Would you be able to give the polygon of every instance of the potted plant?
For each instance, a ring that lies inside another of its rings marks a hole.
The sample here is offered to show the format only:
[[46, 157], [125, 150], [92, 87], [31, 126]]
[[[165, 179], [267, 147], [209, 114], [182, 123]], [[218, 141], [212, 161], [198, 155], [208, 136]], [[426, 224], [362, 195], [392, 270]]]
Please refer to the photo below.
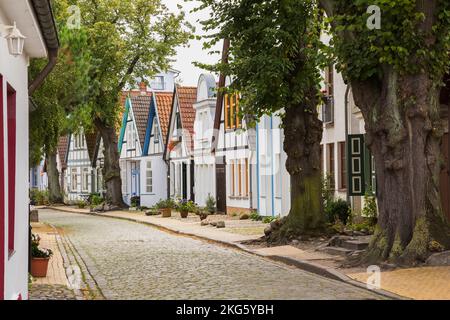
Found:
[[199, 216], [201, 221], [206, 220], [208, 216], [210, 213], [210, 211], [206, 208], [199, 208], [199, 210], [197, 212], [198, 216]]
[[168, 199], [166, 200], [161, 200], [157, 203], [156, 203], [155, 207], [160, 213], [164, 218], [169, 217], [171, 216], [171, 212], [175, 207], [175, 203], [172, 199]]
[[183, 218], [187, 218], [189, 213], [189, 212], [193, 212], [196, 210], [196, 206], [191, 200], [181, 199], [177, 204], [177, 211], [180, 212], [181, 217]]
[[140, 205], [140, 196], [135, 196], [137, 195], [133, 196], [132, 196], [130, 200], [130, 210], [137, 210], [137, 209]]
[[210, 213], [208, 214], [212, 214], [216, 213], [217, 208], [216, 207], [216, 200], [209, 194], [207, 198], [205, 203], [206, 205], [206, 210]]
[[52, 250], [48, 249], [43, 249], [39, 248], [40, 238], [38, 235], [32, 235], [31, 252], [32, 257], [31, 262], [31, 275], [34, 277], [47, 277], [48, 264], [49, 260], [53, 254]]

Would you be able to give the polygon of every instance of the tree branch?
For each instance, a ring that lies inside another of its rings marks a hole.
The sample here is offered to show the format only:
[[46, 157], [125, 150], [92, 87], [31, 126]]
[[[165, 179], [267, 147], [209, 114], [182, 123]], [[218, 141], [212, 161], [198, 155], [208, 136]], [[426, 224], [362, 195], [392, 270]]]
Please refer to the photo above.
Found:
[[117, 91], [120, 92], [123, 88], [125, 86], [127, 77], [133, 73], [136, 66], [139, 61], [141, 55], [140, 53], [136, 55], [131, 62], [125, 74], [117, 87]]

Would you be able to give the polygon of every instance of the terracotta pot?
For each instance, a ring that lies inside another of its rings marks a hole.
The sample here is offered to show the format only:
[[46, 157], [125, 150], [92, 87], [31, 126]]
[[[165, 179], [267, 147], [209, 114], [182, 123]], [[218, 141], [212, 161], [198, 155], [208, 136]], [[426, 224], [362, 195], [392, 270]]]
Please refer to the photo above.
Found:
[[181, 218], [187, 218], [189, 213], [188, 211], [180, 211]]
[[205, 220], [206, 218], [207, 220], [208, 214], [206, 213], [200, 213], [199, 216], [201, 221]]
[[49, 258], [32, 258], [31, 265], [31, 275], [34, 277], [46, 277], [48, 268]]
[[171, 209], [169, 208], [163, 208], [165, 209], [161, 209], [159, 210], [163, 218], [166, 218], [171, 217]]

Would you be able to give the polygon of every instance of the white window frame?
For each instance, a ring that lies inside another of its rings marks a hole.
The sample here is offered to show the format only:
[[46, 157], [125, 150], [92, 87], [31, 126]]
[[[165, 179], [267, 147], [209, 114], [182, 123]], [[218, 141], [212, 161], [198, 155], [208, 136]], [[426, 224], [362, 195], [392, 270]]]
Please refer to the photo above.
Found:
[[147, 161], [146, 166], [146, 192], [149, 193], [153, 193], [153, 178], [152, 163], [151, 161]]
[[82, 191], [84, 192], [88, 192], [89, 190], [89, 178], [90, 174], [89, 172], [89, 168], [85, 167], [83, 168], [82, 169]]

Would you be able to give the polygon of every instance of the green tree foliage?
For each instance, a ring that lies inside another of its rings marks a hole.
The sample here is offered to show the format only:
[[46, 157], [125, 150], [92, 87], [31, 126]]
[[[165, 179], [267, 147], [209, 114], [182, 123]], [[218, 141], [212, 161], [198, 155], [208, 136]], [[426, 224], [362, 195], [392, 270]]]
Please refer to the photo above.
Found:
[[203, 22], [206, 29], [211, 33], [207, 48], [211, 47], [222, 39], [230, 39], [231, 45], [228, 64], [221, 63], [209, 68], [231, 77], [233, 81], [227, 90], [237, 92], [241, 95], [241, 115], [252, 115], [246, 117], [247, 125], [253, 125], [262, 115], [278, 113], [282, 116], [285, 133], [284, 149], [288, 156], [286, 167], [291, 176], [291, 211], [280, 230], [272, 233], [269, 241], [284, 241], [297, 234], [313, 232], [323, 229], [324, 219], [321, 196], [320, 145], [322, 125], [318, 118], [317, 109], [320, 99], [321, 68], [325, 61], [325, 47], [320, 40], [320, 36], [323, 24], [316, 1], [305, 1], [287, 0], [283, 1], [231, 0], [203, 0], [199, 10], [209, 7], [212, 12], [211, 18]]
[[135, 87], [136, 83], [142, 79], [148, 79], [159, 71], [166, 70], [170, 67], [171, 57], [175, 55], [175, 50], [177, 46], [185, 45], [191, 36], [192, 26], [185, 22], [185, 13], [174, 14], [170, 12], [160, 0], [121, 0], [71, 1], [81, 9], [81, 25], [87, 30], [88, 38], [88, 46], [92, 54], [92, 67], [90, 71], [91, 87], [88, 104], [89, 108], [88, 114], [93, 123], [102, 136], [105, 149], [105, 161], [104, 174], [107, 191], [106, 199], [109, 203], [120, 206], [124, 206], [122, 199], [119, 160], [119, 155], [117, 151], [117, 128], [119, 124], [120, 104], [120, 97], [122, 90], [128, 86]]

